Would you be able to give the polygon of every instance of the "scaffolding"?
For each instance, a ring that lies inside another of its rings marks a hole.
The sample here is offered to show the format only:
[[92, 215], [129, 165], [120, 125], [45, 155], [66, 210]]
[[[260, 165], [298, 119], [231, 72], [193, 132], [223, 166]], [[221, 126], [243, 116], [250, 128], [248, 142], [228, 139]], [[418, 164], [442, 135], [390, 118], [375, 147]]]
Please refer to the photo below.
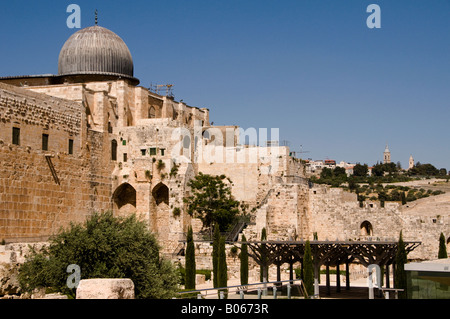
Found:
[[149, 89], [152, 92], [162, 96], [174, 97], [173, 92], [173, 85], [171, 84], [164, 84], [160, 85], [151, 83]]

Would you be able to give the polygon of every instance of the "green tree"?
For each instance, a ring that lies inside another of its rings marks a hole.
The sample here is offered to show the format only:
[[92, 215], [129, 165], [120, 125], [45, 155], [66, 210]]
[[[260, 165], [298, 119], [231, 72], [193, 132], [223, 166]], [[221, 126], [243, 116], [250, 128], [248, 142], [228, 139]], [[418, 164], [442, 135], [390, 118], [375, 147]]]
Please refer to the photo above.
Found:
[[396, 259], [396, 264], [394, 278], [394, 284], [395, 288], [400, 289], [404, 289], [404, 291], [399, 293], [399, 299], [406, 299], [406, 289], [407, 283], [406, 278], [406, 274], [404, 266], [407, 262], [407, 255], [401, 231], [400, 234], [397, 251], [395, 261]]
[[441, 233], [439, 239], [439, 246], [438, 257], [439, 259], [448, 258], [447, 250], [446, 248], [445, 237], [443, 233]]
[[409, 174], [412, 175], [430, 176], [434, 176], [439, 175], [439, 170], [431, 164], [427, 163], [428, 164], [422, 164], [419, 162], [417, 162], [417, 163], [413, 168], [409, 170]]
[[187, 211], [189, 215], [198, 218], [202, 221], [204, 228], [212, 228], [217, 223], [221, 232], [228, 231], [230, 227], [235, 223], [236, 217], [239, 212], [239, 201], [236, 201], [231, 194], [231, 188], [224, 183], [226, 176], [224, 175], [216, 176], [200, 173], [187, 184], [191, 189], [192, 195], [184, 199], [184, 201], [188, 207]]
[[213, 287], [215, 288], [219, 287], [218, 284], [218, 269], [219, 251], [220, 237], [220, 233], [218, 224], [216, 224], [214, 228], [213, 241], [212, 260], [213, 258]]
[[402, 205], [405, 205], [407, 203], [406, 199], [405, 192], [403, 192], [402, 191], [401, 196]]
[[135, 215], [124, 218], [113, 217], [111, 212], [95, 213], [88, 218], [83, 225], [71, 223], [69, 228], [52, 237], [48, 248], [40, 252], [33, 252], [27, 256], [26, 262], [19, 268], [19, 280], [22, 290], [30, 292], [37, 287], [48, 287], [55, 291], [59, 291], [70, 296], [75, 296], [75, 288], [69, 289], [66, 284], [68, 278], [67, 267], [71, 264], [77, 264], [81, 269], [81, 279], [96, 278], [129, 278], [134, 282], [136, 298], [170, 298], [174, 296], [178, 288], [179, 276], [175, 267], [168, 261], [159, 257], [160, 248], [154, 235], [149, 232], [146, 224], [138, 220]]
[[[226, 251], [225, 248], [225, 239], [222, 235], [220, 238], [219, 247], [218, 271], [218, 286], [221, 287], [226, 287], [228, 278], [227, 275]], [[220, 295], [220, 291], [223, 291], [224, 293], [225, 298], [227, 298], [227, 289], [223, 289], [218, 292]]]
[[[243, 243], [242, 245], [241, 243], [240, 263], [240, 279], [241, 285], [248, 285], [249, 268], [248, 249], [247, 244]], [[246, 243], [246, 238], [244, 234], [242, 237], [242, 241]]]
[[356, 182], [354, 177], [352, 175], [348, 180], [348, 187], [351, 192], [357, 189], [358, 188], [358, 184]]
[[333, 171], [333, 175], [336, 177], [341, 177], [345, 178], [347, 177], [346, 173], [345, 168], [337, 166], [338, 167], [335, 167]]
[[310, 244], [309, 240], [307, 240], [305, 244], [305, 250], [303, 260], [303, 282], [308, 295], [309, 296], [313, 295], [314, 291], [314, 275], [313, 262]]
[[353, 176], [359, 176], [363, 177], [367, 176], [368, 172], [368, 165], [366, 164], [362, 165], [359, 163], [357, 163], [353, 168]]
[[[260, 281], [263, 282], [268, 280], [268, 274], [266, 265], [267, 261], [267, 256], [266, 247], [263, 243], [261, 246], [261, 253], [260, 251], [261, 256], [261, 260], [262, 264], [260, 266]], [[267, 240], [267, 234], [265, 226], [262, 230], [261, 235], [261, 241], [263, 241]]]
[[328, 179], [333, 177], [333, 172], [330, 168], [324, 167], [321, 172], [320, 174], [320, 178], [323, 179]]
[[195, 248], [193, 238], [193, 231], [191, 225], [188, 229], [187, 238], [187, 244], [185, 258], [185, 288], [191, 290], [195, 290], [196, 272], [195, 252]]

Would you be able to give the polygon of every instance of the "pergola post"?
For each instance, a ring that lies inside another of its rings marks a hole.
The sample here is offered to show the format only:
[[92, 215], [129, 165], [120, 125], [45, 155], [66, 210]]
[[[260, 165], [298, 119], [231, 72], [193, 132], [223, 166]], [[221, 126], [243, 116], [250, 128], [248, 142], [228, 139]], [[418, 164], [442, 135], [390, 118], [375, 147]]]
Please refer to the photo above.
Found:
[[289, 271], [289, 279], [291, 282], [292, 285], [294, 279], [293, 270], [293, 263], [292, 261], [288, 264], [290, 265], [289, 268], [290, 266]]
[[317, 260], [317, 258], [313, 258], [315, 259], [314, 262], [314, 295], [319, 295], [319, 279], [320, 269], [319, 264]]
[[350, 290], [350, 283], [349, 266], [349, 262], [347, 258], [346, 263], [346, 290]]
[[331, 294], [330, 287], [330, 277], [329, 268], [329, 264], [327, 261], [326, 266], [326, 294], [329, 295]]
[[390, 269], [389, 264], [386, 264], [385, 272], [386, 274], [386, 288], [390, 288], [390, 282], [389, 278], [390, 276], [389, 267]]
[[337, 260], [336, 269], [336, 292], [340, 293], [339, 292], [341, 291], [340, 286], [340, 269], [339, 264], [340, 260]]
[[277, 268], [277, 281], [281, 281], [281, 266], [280, 262], [277, 262], [276, 266]]

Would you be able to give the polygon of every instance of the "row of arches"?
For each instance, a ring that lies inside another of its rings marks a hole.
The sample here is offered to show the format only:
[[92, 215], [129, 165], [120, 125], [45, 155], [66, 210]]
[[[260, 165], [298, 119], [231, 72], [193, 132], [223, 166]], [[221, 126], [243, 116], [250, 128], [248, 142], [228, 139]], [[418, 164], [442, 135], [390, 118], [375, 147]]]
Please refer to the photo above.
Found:
[[[124, 183], [117, 187], [113, 194], [112, 198], [115, 211], [121, 215], [125, 213], [131, 213], [136, 211], [137, 191], [130, 183]], [[152, 199], [158, 207], [162, 202], [169, 206], [169, 189], [164, 183], [160, 182], [152, 189]]]

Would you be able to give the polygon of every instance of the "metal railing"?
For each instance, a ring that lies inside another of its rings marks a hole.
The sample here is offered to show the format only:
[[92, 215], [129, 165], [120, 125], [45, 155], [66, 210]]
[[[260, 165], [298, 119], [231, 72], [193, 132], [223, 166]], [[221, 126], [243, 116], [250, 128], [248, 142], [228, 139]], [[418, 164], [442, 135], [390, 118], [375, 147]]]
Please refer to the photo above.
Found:
[[[257, 292], [257, 299], [262, 299], [268, 295], [269, 289], [272, 289], [273, 299], [276, 299], [278, 295], [278, 289], [283, 287], [283, 283], [286, 283], [287, 298], [291, 300], [292, 294], [292, 287], [297, 287], [299, 294], [308, 299], [308, 295], [301, 279], [295, 279], [292, 280], [264, 282], [242, 285], [226, 286], [228, 287], [209, 288], [179, 292], [177, 293], [180, 298], [183, 298], [183, 295], [187, 295], [191, 296], [196, 294], [198, 299], [206, 298], [214, 295], [219, 297], [219, 299], [225, 299], [225, 294], [235, 293], [240, 295], [240, 299], [245, 299], [245, 295], [251, 295], [248, 293]], [[269, 285], [273, 285], [270, 288]]]

